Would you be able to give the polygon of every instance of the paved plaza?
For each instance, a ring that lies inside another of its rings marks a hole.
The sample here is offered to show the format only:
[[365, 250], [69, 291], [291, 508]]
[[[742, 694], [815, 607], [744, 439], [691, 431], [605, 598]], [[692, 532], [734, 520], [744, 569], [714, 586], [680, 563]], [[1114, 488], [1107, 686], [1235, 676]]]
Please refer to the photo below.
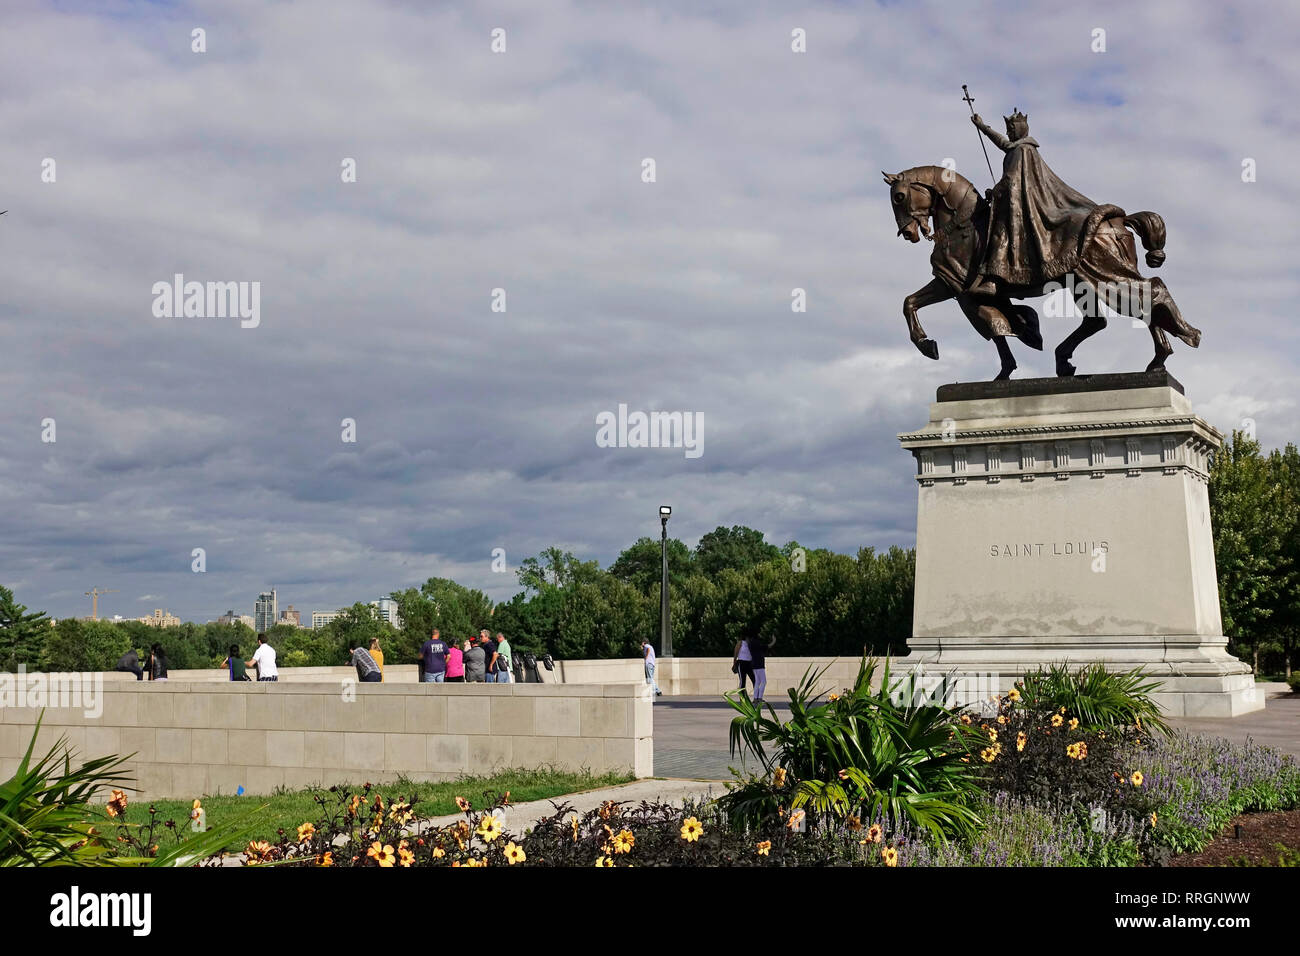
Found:
[[[654, 772], [657, 777], [721, 780], [733, 779], [728, 767], [745, 767], [738, 754], [734, 760], [728, 751], [728, 727], [736, 712], [718, 697], [682, 697], [660, 698], [655, 703], [654, 726]], [[1284, 684], [1261, 685], [1261, 692], [1269, 694], [1266, 709], [1235, 718], [1171, 718], [1171, 724], [1186, 731], [1224, 737], [1235, 742], [1244, 742], [1248, 737], [1300, 758], [1300, 696], [1286, 694]], [[788, 705], [773, 700], [773, 704], [782, 717], [788, 716]]]

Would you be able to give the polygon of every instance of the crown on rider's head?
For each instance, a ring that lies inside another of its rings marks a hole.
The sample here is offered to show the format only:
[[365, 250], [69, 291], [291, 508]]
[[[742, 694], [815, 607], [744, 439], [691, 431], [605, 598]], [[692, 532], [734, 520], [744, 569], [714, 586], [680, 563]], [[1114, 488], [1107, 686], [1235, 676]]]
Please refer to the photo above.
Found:
[[1018, 109], [1013, 107], [1013, 113], [1009, 116], [1004, 116], [1004, 120], [1009, 134], [1015, 139], [1023, 138], [1028, 135], [1028, 119], [1027, 114], [1021, 113]]

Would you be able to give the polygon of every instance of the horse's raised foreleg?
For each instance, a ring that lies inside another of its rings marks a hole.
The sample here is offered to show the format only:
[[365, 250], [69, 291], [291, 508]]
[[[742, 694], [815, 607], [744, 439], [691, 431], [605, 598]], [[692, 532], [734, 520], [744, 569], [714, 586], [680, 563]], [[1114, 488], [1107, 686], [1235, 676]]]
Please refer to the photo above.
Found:
[[931, 359], [938, 359], [938, 343], [927, 337], [917, 317], [917, 310], [950, 299], [955, 294], [947, 284], [936, 277], [920, 289], [906, 297], [903, 304], [903, 312], [908, 328], [910, 339], [922, 354]]

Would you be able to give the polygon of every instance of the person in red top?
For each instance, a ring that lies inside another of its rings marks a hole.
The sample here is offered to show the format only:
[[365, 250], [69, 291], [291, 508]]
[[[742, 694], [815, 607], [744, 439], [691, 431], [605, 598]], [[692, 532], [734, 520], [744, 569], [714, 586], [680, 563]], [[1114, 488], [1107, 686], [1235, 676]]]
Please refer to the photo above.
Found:
[[464, 682], [465, 676], [463, 653], [461, 648], [450, 642], [446, 660], [446, 682]]

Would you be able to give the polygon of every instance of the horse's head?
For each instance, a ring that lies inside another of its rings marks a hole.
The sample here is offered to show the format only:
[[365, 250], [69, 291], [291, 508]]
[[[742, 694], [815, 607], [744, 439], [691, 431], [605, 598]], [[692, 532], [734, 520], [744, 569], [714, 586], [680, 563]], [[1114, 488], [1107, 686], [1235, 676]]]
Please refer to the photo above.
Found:
[[929, 185], [912, 178], [907, 173], [891, 174], [882, 172], [886, 183], [890, 186], [891, 206], [895, 216], [899, 235], [914, 243], [919, 242], [922, 235], [928, 239], [932, 238], [929, 221], [935, 196]]

